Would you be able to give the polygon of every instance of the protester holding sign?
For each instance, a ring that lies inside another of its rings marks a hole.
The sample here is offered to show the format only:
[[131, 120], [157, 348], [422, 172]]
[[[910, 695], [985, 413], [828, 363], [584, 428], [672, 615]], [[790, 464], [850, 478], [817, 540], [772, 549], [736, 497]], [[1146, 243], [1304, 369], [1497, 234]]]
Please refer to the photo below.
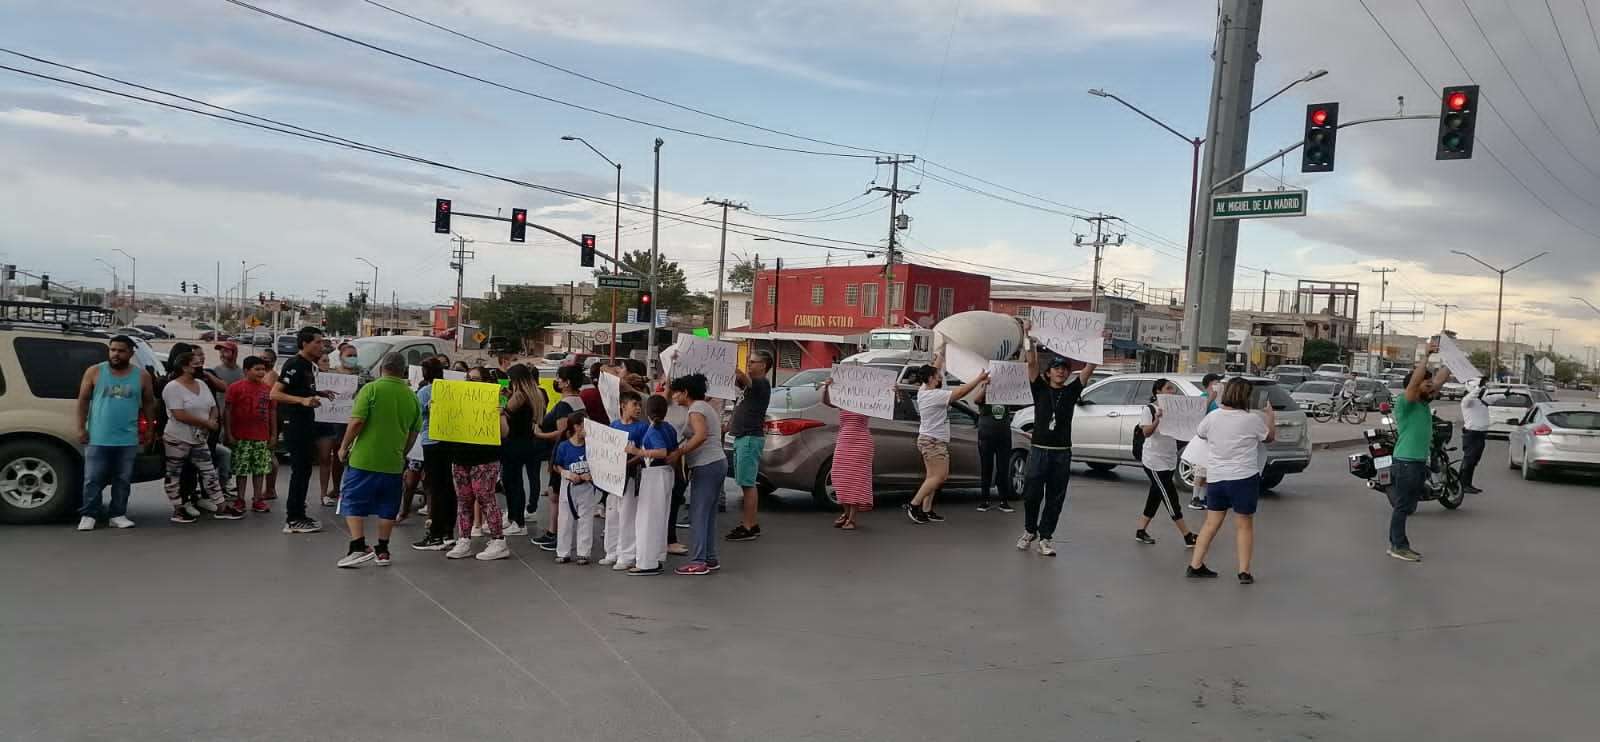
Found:
[[[637, 563], [636, 541], [639, 474], [639, 459], [635, 456], [628, 461], [624, 491], [608, 499], [603, 539], [605, 555], [599, 563], [603, 566], [611, 566], [616, 571], [627, 571]], [[626, 448], [638, 450], [651, 424], [642, 419], [642, 399], [638, 392], [629, 389], [620, 391], [618, 397], [619, 419], [612, 420], [610, 427], [626, 434]]]
[[834, 381], [830, 378], [822, 384], [822, 403], [838, 410], [839, 423], [831, 465], [830, 479], [843, 513], [834, 521], [834, 527], [846, 530], [857, 530], [856, 514], [873, 509], [873, 492], [872, 488], [874, 447], [869, 426], [869, 418], [865, 415], [838, 407], [831, 399], [831, 392]]
[[437, 358], [428, 358], [421, 362], [421, 385], [416, 392], [421, 412], [421, 428], [420, 439], [423, 464], [423, 474], [427, 489], [428, 503], [428, 528], [424, 538], [412, 544], [412, 548], [423, 551], [441, 551], [451, 548], [456, 543], [455, 524], [457, 504], [453, 481], [450, 446], [446, 443], [432, 439], [429, 432], [434, 382], [444, 379], [445, 363]]
[[1155, 540], [1147, 533], [1147, 529], [1162, 503], [1166, 503], [1169, 513], [1187, 548], [1193, 548], [1197, 537], [1187, 529], [1174, 481], [1174, 476], [1178, 462], [1178, 443], [1176, 438], [1163, 431], [1164, 408], [1157, 403], [1164, 397], [1178, 397], [1182, 392], [1171, 382], [1162, 377], [1152, 384], [1152, 395], [1142, 411], [1138, 429], [1140, 443], [1136, 443], [1142, 466], [1150, 482], [1147, 498], [1134, 538], [1142, 544], [1154, 544]]
[[[336, 565], [342, 568], [353, 568], [375, 559], [380, 566], [391, 563], [389, 543], [403, 495], [402, 475], [406, 467], [405, 456], [421, 431], [420, 404], [405, 382], [406, 362], [403, 355], [390, 352], [382, 358], [379, 366], [382, 376], [362, 388], [356, 398], [346, 432], [338, 451], [338, 459], [346, 464], [338, 513], [345, 518], [351, 538], [347, 553]], [[369, 547], [365, 540], [364, 523], [367, 516], [376, 516], [379, 520], [377, 546]]]
[[978, 445], [981, 480], [980, 498], [976, 511], [987, 512], [990, 508], [990, 497], [991, 485], [999, 494], [998, 510], [1011, 514], [1014, 510], [1009, 501], [1013, 495], [1009, 464], [1012, 447], [1011, 426], [1016, 408], [1010, 405], [991, 401], [989, 395], [992, 385], [992, 381], [984, 385], [977, 395], [978, 414]]
[[922, 388], [917, 393], [916, 404], [920, 420], [917, 441], [917, 446], [925, 465], [925, 478], [914, 497], [904, 506], [908, 517], [915, 524], [945, 521], [944, 517], [932, 509], [933, 500], [949, 473], [949, 448], [950, 432], [948, 418], [949, 406], [967, 395], [988, 378], [987, 371], [981, 372], [961, 386], [953, 390], [944, 389], [943, 357], [936, 357], [934, 365], [925, 365], [911, 373], [912, 383], [921, 384]]
[[741, 522], [725, 536], [729, 541], [748, 541], [761, 537], [761, 528], [757, 521], [758, 509], [758, 496], [757, 481], [765, 440], [764, 423], [771, 396], [771, 384], [769, 379], [772, 363], [771, 354], [764, 350], [755, 350], [750, 352], [747, 362], [747, 371], [735, 371], [735, 383], [742, 393], [732, 415], [731, 426], [734, 439], [734, 464], [736, 484], [742, 489]]
[[[340, 441], [344, 438], [348, 419], [348, 404], [354, 397], [359, 385], [357, 358], [357, 349], [349, 343], [339, 345], [337, 363], [318, 372], [317, 388], [332, 393], [313, 414], [317, 434], [318, 480], [322, 506], [333, 507], [338, 504], [343, 468], [343, 464], [335, 454]], [[337, 407], [341, 410], [340, 419], [329, 419], [328, 410]]]
[[688, 469], [690, 521], [693, 538], [691, 561], [674, 571], [681, 575], [707, 575], [720, 569], [716, 546], [717, 505], [727, 471], [727, 462], [721, 444], [722, 437], [720, 416], [712, 405], [706, 401], [707, 385], [705, 376], [697, 373], [672, 379], [670, 389], [674, 403], [689, 410], [689, 434], [680, 447]]
[[[489, 541], [484, 550], [475, 557], [480, 560], [504, 559], [511, 555], [504, 538], [503, 514], [495, 494], [495, 487], [500, 479], [500, 441], [506, 432], [506, 420], [499, 415], [497, 383], [470, 380], [465, 382], [435, 382], [436, 389], [430, 419], [434, 435], [440, 432], [441, 418], [449, 416], [457, 419], [458, 432], [471, 433], [449, 443], [452, 453], [452, 479], [457, 498], [456, 528], [458, 541], [445, 555], [452, 560], [472, 556], [475, 507]], [[486, 392], [473, 389], [469, 395], [441, 397], [439, 387], [454, 384], [482, 387]], [[469, 380], [474, 376], [483, 377], [479, 369], [469, 372]], [[480, 425], [497, 428], [493, 430], [480, 430]], [[498, 426], [487, 421], [498, 419]]]
[[1088, 361], [1077, 374], [1069, 374], [1068, 360], [1061, 356], [1053, 357], [1046, 369], [1041, 369], [1038, 348], [1040, 343], [1029, 324], [1023, 329], [1034, 342], [1027, 354], [1028, 373], [1034, 400], [1035, 420], [1025, 479], [1025, 515], [1024, 532], [1016, 543], [1016, 549], [1025, 551], [1032, 545], [1041, 556], [1054, 557], [1053, 535], [1065, 502], [1070, 473], [1072, 420], [1078, 399], [1098, 364]]

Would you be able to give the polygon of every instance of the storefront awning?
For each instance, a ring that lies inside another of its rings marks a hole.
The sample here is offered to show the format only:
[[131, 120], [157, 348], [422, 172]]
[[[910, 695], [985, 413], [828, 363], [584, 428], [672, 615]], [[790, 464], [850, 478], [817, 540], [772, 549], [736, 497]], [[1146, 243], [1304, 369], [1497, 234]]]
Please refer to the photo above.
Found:
[[786, 331], [724, 331], [723, 336], [728, 339], [737, 340], [801, 341], [834, 343], [858, 345], [865, 345], [867, 338], [867, 334], [843, 335], [834, 335], [822, 333], [790, 332]]

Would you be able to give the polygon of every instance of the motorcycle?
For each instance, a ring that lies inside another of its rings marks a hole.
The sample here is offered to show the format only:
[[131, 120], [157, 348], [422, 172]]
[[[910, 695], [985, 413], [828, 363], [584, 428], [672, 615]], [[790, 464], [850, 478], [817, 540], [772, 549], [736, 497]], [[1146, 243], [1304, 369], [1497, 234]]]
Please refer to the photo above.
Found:
[[[1432, 417], [1432, 432], [1427, 470], [1428, 474], [1420, 501], [1437, 501], [1446, 508], [1453, 510], [1463, 505], [1464, 497], [1457, 461], [1452, 459], [1449, 454], [1457, 448], [1448, 445], [1453, 435], [1453, 422], [1439, 418], [1435, 412]], [[1350, 474], [1364, 480], [1368, 488], [1385, 493], [1392, 484], [1392, 455], [1397, 438], [1389, 406], [1386, 402], [1380, 407], [1383, 414], [1379, 427], [1368, 429], [1363, 432], [1367, 445], [1366, 453], [1351, 454], [1347, 459]]]

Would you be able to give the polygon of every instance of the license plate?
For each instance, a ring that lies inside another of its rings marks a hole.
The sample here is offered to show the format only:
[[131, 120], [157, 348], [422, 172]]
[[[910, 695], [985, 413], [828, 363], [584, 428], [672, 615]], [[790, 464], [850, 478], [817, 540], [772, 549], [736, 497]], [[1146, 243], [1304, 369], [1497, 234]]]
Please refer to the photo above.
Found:
[[1393, 462], [1392, 456], [1382, 456], [1374, 459], [1374, 464], [1375, 468], [1382, 470], [1390, 468]]

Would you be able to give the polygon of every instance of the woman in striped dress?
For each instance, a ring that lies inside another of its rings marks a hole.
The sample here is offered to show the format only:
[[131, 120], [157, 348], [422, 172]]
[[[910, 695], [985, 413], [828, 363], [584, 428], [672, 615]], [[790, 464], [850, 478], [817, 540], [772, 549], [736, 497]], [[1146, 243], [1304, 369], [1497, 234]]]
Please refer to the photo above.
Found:
[[829, 394], [830, 379], [822, 384], [822, 402], [838, 410], [839, 426], [831, 468], [831, 479], [843, 512], [834, 522], [834, 527], [844, 530], [856, 530], [856, 514], [873, 509], [872, 479], [874, 447], [869, 428], [869, 418], [864, 415], [839, 408], [832, 403]]

